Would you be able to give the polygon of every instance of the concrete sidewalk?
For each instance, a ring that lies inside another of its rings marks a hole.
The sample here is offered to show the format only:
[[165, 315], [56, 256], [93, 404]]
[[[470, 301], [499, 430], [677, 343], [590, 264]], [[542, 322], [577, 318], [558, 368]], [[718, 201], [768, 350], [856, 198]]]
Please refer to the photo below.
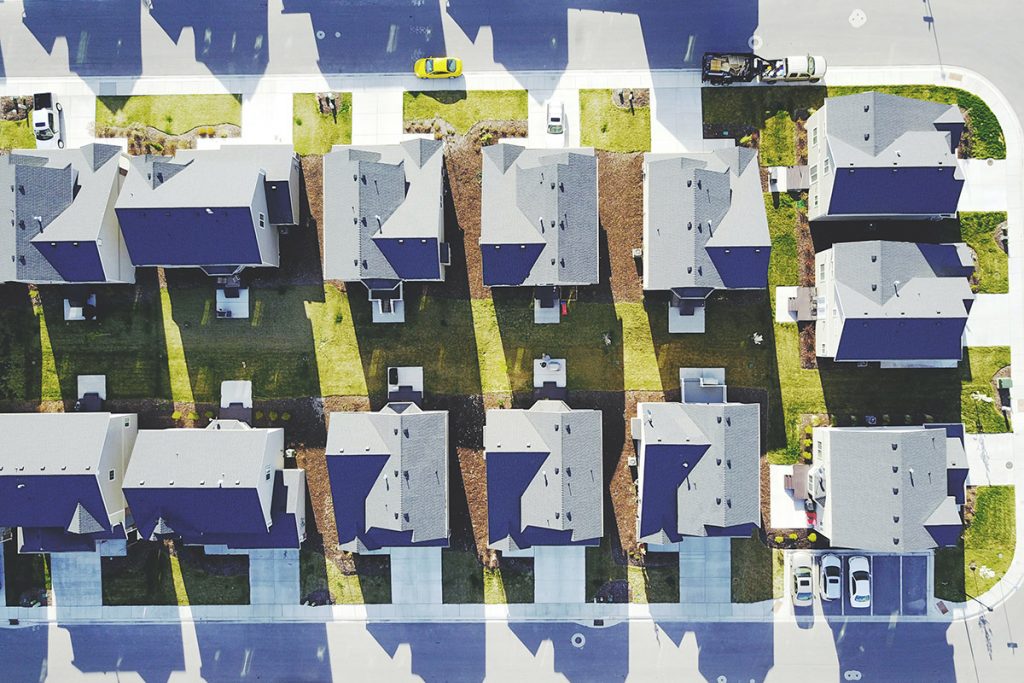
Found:
[[967, 455], [969, 470], [967, 484], [971, 486], [1012, 485], [1016, 483], [1015, 468], [1015, 457], [1013, 448], [1014, 436], [1011, 432], [1006, 434], [965, 434], [965, 450]]
[[1005, 211], [1007, 207], [1007, 160], [977, 159], [963, 159], [959, 163], [965, 177], [965, 182], [958, 206], [958, 211]]
[[979, 293], [976, 297], [969, 314], [964, 334], [965, 343], [967, 347], [1006, 346], [1011, 345], [1011, 327], [1008, 316], [1011, 304], [1010, 294], [991, 294]]

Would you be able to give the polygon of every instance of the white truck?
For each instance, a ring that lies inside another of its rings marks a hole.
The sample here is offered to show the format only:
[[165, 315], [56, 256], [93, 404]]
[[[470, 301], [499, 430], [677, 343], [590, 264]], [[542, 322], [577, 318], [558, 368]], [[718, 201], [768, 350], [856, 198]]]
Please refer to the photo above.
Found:
[[52, 93], [38, 93], [33, 96], [32, 126], [37, 148], [42, 149], [64, 148], [63, 130], [61, 123], [62, 106], [55, 99]]
[[814, 83], [819, 81], [825, 73], [827, 65], [824, 57], [808, 55], [793, 56], [777, 59], [766, 59], [751, 53], [705, 53], [702, 62], [702, 81], [715, 85], [723, 85], [740, 82], [751, 82], [758, 78], [762, 83], [791, 82], [807, 81]]

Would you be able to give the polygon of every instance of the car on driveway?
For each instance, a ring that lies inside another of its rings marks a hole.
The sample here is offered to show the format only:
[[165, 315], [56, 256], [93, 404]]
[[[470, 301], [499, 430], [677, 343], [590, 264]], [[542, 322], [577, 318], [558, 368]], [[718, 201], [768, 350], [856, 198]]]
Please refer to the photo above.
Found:
[[830, 553], [821, 556], [819, 564], [819, 594], [823, 600], [833, 600], [841, 598], [842, 593], [841, 566], [841, 560], [835, 555]]
[[62, 106], [54, 97], [52, 93], [38, 93], [33, 96], [33, 110], [31, 116], [32, 123], [37, 149], [52, 149], [64, 147], [64, 138], [61, 123]]
[[811, 556], [803, 551], [793, 555], [791, 562], [791, 570], [793, 583], [792, 590], [792, 598], [794, 606], [803, 607], [810, 606], [813, 601], [813, 568]]
[[561, 101], [553, 100], [547, 103], [546, 129], [551, 146], [561, 147], [564, 146], [565, 136], [565, 112], [564, 105]]
[[852, 608], [869, 608], [871, 603], [871, 592], [870, 565], [867, 557], [861, 556], [853, 556], [848, 559], [849, 593], [849, 601]]
[[445, 78], [454, 78], [462, 75], [462, 62], [459, 58], [437, 57], [430, 57], [417, 60], [414, 65], [414, 72], [417, 77], [426, 79]]

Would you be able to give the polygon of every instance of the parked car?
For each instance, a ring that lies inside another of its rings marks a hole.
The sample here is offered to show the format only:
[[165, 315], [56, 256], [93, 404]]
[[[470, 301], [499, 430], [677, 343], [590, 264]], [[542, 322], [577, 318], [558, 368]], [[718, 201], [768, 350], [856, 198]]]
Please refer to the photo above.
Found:
[[812, 83], [818, 82], [823, 76], [828, 66], [823, 56], [799, 55], [778, 59], [762, 60], [760, 72], [760, 81], [764, 83], [808, 81]]
[[552, 100], [547, 105], [546, 127], [548, 136], [553, 145], [559, 147], [564, 146], [565, 133], [564, 116], [565, 116], [564, 105], [561, 101], [556, 100]]
[[751, 82], [757, 79], [764, 83], [810, 81], [817, 82], [824, 76], [827, 66], [826, 60], [822, 56], [798, 55], [781, 58], [763, 58], [751, 53], [706, 53], [702, 60], [702, 81], [714, 85]]
[[868, 608], [871, 602], [870, 589], [870, 565], [868, 559], [863, 556], [854, 556], [849, 558], [848, 563], [849, 587], [849, 601], [852, 608]]
[[32, 126], [37, 148], [42, 149], [64, 148], [63, 130], [61, 124], [62, 105], [54, 99], [52, 93], [38, 93], [33, 96]]
[[791, 570], [793, 583], [792, 592], [792, 598], [794, 606], [803, 607], [810, 606], [813, 601], [813, 568], [811, 556], [803, 551], [793, 555], [791, 562]]
[[819, 594], [823, 600], [833, 600], [841, 598], [842, 593], [841, 568], [841, 560], [835, 555], [830, 553], [822, 556], [819, 565]]
[[462, 62], [459, 58], [436, 57], [418, 59], [414, 65], [414, 74], [420, 78], [454, 78], [462, 75]]

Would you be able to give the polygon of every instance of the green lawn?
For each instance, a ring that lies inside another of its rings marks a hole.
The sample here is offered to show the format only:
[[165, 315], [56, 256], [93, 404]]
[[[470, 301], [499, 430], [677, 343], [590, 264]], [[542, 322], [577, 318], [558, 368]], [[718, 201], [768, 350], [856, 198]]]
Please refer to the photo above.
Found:
[[590, 90], [584, 89], [579, 92], [580, 104], [580, 124], [581, 142], [582, 146], [617, 152], [632, 152], [651, 151], [651, 124], [649, 107], [635, 107], [633, 114], [627, 109], [618, 108], [612, 101], [613, 91], [608, 89]]
[[201, 126], [212, 126], [220, 124], [233, 124], [241, 127], [241, 94], [213, 94], [209, 95], [145, 95], [123, 96], [98, 96], [96, 102], [96, 128], [109, 126], [124, 127], [134, 122], [154, 127], [169, 135], [179, 135]]
[[[181, 582], [176, 589], [171, 559], [162, 542], [139, 541], [129, 547], [127, 557], [103, 557], [101, 567], [103, 604], [112, 606], [141, 605], [237, 605], [249, 604], [248, 556], [236, 555], [205, 555], [201, 548], [177, 546], [178, 559], [181, 575]], [[184, 600], [179, 598], [178, 591], [182, 591]]]
[[774, 561], [772, 549], [762, 542], [756, 531], [748, 539], [731, 538], [731, 601], [735, 603], [749, 603], [772, 599], [773, 595], [773, 575]]
[[351, 144], [352, 127], [351, 112], [352, 93], [344, 92], [336, 99], [338, 112], [336, 122], [332, 115], [321, 114], [316, 93], [294, 93], [293, 98], [293, 144], [296, 152], [301, 155], [318, 154], [327, 154], [335, 144]]
[[967, 212], [959, 215], [962, 239], [971, 246], [978, 258], [976, 274], [978, 278], [978, 291], [985, 293], [1005, 293], [1009, 291], [1008, 274], [1008, 257], [996, 240], [995, 232], [997, 227], [1007, 219], [1006, 213], [1002, 212], [973, 213]]
[[20, 606], [23, 598], [28, 602], [48, 602], [47, 592], [51, 590], [50, 573], [50, 560], [48, 554], [21, 554], [17, 552], [16, 533], [15, 539], [5, 543], [3, 549], [3, 572], [5, 599], [5, 604], [10, 607]]
[[334, 561], [326, 559], [322, 552], [314, 548], [307, 542], [300, 550], [300, 600], [304, 601], [316, 595], [322, 599], [328, 594], [334, 604], [386, 604], [391, 602], [390, 558], [386, 555], [380, 556], [353, 556], [356, 574], [344, 573]]
[[645, 557], [645, 567], [630, 566], [628, 570], [630, 589], [630, 601], [634, 603], [654, 604], [663, 603], [679, 603], [679, 557], [677, 553], [648, 553]]
[[503, 558], [502, 565], [499, 569], [484, 569], [484, 602], [488, 604], [515, 604], [532, 603], [534, 599], [534, 583], [533, 562], [532, 558]]
[[599, 546], [585, 548], [585, 569], [586, 575], [585, 598], [587, 602], [594, 602], [599, 593], [611, 583], [628, 583], [628, 568], [624, 558], [614, 558], [610, 540], [606, 535]]
[[761, 132], [759, 145], [761, 162], [763, 166], [796, 166], [796, 123], [786, 111], [780, 111], [764, 121], [764, 126]]
[[18, 121], [12, 121], [0, 120], [0, 150], [21, 149], [34, 149], [36, 144], [29, 120], [28, 118]]
[[[957, 547], [937, 549], [936, 553], [935, 588], [937, 597], [962, 603], [969, 596], [977, 597], [994, 586], [1005, 573], [1011, 562], [1015, 551], [1015, 528], [1014, 487], [1010, 486], [977, 487], [974, 514]], [[983, 568], [994, 571], [994, 577], [982, 576]]]
[[443, 549], [442, 554], [442, 584], [443, 602], [447, 604], [482, 604], [484, 600], [484, 580], [485, 570], [474, 550], [463, 550]]
[[442, 118], [455, 128], [457, 133], [464, 134], [476, 123], [487, 120], [515, 120], [526, 121], [528, 117], [527, 90], [508, 90], [466, 91], [413, 91], [405, 92], [403, 98], [403, 117], [405, 125], [418, 120]]
[[896, 95], [949, 104], [957, 104], [965, 111], [968, 124], [965, 136], [966, 145], [965, 156], [969, 158], [985, 158], [1006, 159], [1005, 139], [999, 121], [985, 102], [969, 92], [955, 88], [926, 85], [913, 85], [911, 86], [862, 86], [828, 87], [828, 96], [838, 96], [871, 90]]

